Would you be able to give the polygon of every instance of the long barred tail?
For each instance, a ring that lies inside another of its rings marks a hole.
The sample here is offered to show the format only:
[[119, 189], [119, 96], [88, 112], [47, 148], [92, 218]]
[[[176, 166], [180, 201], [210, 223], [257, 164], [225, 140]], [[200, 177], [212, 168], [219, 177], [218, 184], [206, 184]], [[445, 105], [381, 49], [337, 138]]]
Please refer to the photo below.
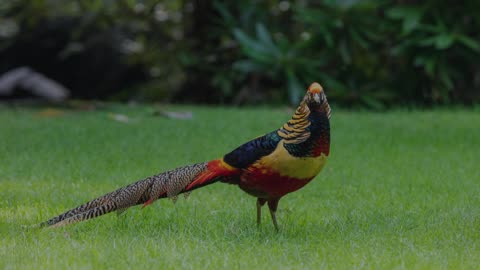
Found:
[[200, 163], [179, 168], [146, 178], [95, 199], [39, 224], [40, 227], [56, 227], [87, 220], [115, 211], [122, 211], [129, 207], [141, 204], [147, 205], [160, 198], [173, 197], [181, 193], [188, 192], [199, 187], [221, 180], [222, 176], [222, 170], [217, 170], [217, 166], [211, 166], [220, 162], [219, 159], [215, 161]]

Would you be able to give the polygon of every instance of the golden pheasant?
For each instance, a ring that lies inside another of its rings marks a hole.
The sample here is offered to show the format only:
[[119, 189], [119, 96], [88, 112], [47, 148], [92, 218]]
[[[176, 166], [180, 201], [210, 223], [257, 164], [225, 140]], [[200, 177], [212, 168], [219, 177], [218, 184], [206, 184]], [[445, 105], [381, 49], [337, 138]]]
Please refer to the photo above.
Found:
[[222, 158], [210, 161], [182, 167], [155, 175], [126, 186], [79, 206], [40, 224], [41, 227], [48, 226], [59, 226], [90, 219], [115, 211], [122, 211], [129, 207], [141, 204], [146, 206], [161, 198], [170, 198], [219, 181], [225, 183], [238, 185], [240, 189], [257, 198], [257, 223], [260, 224], [261, 216], [261, 207], [267, 202], [274, 227], [278, 230], [276, 212], [279, 200], [288, 193], [298, 190], [307, 184], [321, 171], [329, 155], [330, 137], [329, 119], [331, 110], [322, 87], [317, 83], [313, 83], [309, 87], [303, 99], [290, 120], [277, 130], [243, 144]]

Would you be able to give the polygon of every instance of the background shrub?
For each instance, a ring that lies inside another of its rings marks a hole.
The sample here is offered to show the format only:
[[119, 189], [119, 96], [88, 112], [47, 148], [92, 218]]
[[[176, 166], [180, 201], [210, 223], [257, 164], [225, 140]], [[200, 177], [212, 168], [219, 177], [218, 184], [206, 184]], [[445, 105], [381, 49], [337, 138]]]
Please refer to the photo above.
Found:
[[360, 1], [356, 0], [292, 1], [225, 1], [181, 0], [175, 1], [131, 0], [73, 1], [51, 0], [12, 0], [0, 2], [0, 73], [22, 66], [28, 66], [62, 83], [72, 90], [73, 98], [209, 103], [247, 104], [258, 103], [297, 103], [307, 85], [313, 81], [319, 81], [329, 88], [328, 94], [337, 102], [347, 106], [365, 106], [378, 109], [394, 105], [472, 104], [480, 101], [480, 69], [478, 63], [480, 55], [480, 2], [471, 0], [458, 5], [450, 1]]

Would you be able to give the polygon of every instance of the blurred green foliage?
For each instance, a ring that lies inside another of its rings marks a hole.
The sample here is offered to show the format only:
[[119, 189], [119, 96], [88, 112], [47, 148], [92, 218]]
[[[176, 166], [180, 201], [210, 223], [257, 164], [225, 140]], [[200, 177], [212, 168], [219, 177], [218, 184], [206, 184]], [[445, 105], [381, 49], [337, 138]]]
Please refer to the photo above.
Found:
[[480, 101], [480, 8], [480, 1], [468, 0], [459, 3], [443, 0], [414, 1], [410, 0], [384, 1], [352, 0], [232, 1], [174, 0], [169, 1], [139, 0], [87, 0], [83, 1], [43, 0], [12, 0], [0, 2], [0, 74], [20, 65], [28, 65], [61, 82], [73, 90], [75, 98], [111, 98], [123, 100], [249, 104], [263, 102], [296, 104], [310, 82], [317, 81], [324, 85], [331, 99], [346, 106], [364, 106], [378, 109], [399, 105], [473, 104]]

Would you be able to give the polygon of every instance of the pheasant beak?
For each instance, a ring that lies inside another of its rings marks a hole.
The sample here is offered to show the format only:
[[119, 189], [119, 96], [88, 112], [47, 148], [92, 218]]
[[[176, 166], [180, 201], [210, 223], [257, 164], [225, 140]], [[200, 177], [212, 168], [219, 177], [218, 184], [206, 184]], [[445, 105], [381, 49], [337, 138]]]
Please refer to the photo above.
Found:
[[315, 101], [315, 102], [320, 103], [321, 101], [320, 94], [318, 93], [314, 93], [313, 97]]

